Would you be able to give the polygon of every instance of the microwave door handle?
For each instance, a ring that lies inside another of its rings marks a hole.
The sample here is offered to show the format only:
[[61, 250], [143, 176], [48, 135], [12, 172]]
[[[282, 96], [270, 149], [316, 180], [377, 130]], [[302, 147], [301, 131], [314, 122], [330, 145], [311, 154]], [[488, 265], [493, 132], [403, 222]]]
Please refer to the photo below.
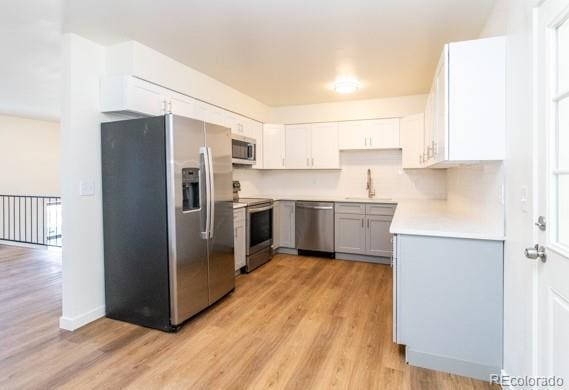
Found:
[[[202, 202], [202, 212], [206, 211], [205, 212], [205, 225], [204, 229], [201, 233], [201, 239], [208, 239], [210, 235], [210, 228], [211, 210], [210, 205], [211, 201], [210, 182], [210, 169], [208, 155], [208, 150], [204, 147], [200, 147], [200, 164], [202, 165], [204, 172], [203, 176], [205, 180], [200, 180], [200, 184], [205, 186], [205, 192], [206, 198], [205, 202]], [[203, 193], [203, 191], [199, 190]]]
[[215, 195], [214, 176], [212, 158], [212, 152], [210, 147], [208, 147], [207, 150], [209, 178], [209, 189], [210, 197], [208, 207], [210, 211], [209, 226], [209, 238], [213, 238], [214, 234], [215, 205]]

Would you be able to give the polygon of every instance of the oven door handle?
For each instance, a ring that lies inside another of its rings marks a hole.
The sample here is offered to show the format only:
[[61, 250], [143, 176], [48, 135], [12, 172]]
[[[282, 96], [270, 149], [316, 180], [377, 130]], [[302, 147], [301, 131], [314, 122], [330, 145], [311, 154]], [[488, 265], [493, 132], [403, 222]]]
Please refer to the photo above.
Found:
[[273, 205], [269, 205], [271, 206], [267, 206], [259, 208], [248, 208], [249, 215], [250, 214], [266, 211], [272, 209], [273, 209]]

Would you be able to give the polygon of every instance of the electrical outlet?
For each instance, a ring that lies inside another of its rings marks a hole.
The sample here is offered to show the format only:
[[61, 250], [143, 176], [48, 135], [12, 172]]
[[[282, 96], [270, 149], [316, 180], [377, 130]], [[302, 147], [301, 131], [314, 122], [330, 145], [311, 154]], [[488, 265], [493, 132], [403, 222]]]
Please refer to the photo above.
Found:
[[79, 192], [80, 196], [94, 196], [95, 194], [95, 186], [93, 181], [88, 180], [86, 181], [80, 181], [80, 187]]

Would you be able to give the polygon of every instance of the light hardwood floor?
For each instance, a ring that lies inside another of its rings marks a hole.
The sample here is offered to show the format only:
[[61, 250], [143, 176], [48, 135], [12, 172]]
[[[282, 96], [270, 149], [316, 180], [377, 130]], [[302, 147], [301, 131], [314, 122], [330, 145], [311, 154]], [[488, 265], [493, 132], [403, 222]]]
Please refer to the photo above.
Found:
[[74, 332], [58, 330], [58, 323], [61, 307], [61, 269], [58, 253], [4, 246], [0, 246], [0, 389], [94, 388], [171, 389], [268, 389], [292, 388], [303, 389], [491, 389], [487, 383], [405, 365], [401, 349], [391, 342], [391, 269], [387, 266], [335, 260], [281, 255], [251, 274], [237, 277], [235, 292], [210, 309], [191, 320], [175, 335], [102, 318]]

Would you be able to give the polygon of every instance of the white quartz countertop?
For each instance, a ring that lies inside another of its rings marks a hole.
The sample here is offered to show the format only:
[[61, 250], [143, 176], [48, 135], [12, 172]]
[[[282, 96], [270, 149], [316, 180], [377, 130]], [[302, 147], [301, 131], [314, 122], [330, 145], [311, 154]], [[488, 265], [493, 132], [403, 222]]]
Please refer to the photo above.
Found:
[[503, 221], [499, 218], [487, 218], [480, 214], [462, 211], [452, 208], [445, 200], [422, 200], [410, 201], [399, 201], [394, 215], [390, 229], [391, 234], [400, 234], [449, 237], [501, 241], [505, 239]]
[[235, 209], [242, 208], [248, 206], [244, 203], [236, 202], [233, 202], [233, 209]]
[[309, 201], [332, 202], [360, 203], [371, 203], [394, 204], [398, 204], [397, 200], [389, 198], [383, 198], [379, 197], [375, 198], [355, 197], [327, 196], [317, 196], [295, 195], [257, 195], [253, 196], [248, 196], [246, 197], [263, 198], [268, 198], [272, 199], [276, 201], [285, 200], [298, 201]]

